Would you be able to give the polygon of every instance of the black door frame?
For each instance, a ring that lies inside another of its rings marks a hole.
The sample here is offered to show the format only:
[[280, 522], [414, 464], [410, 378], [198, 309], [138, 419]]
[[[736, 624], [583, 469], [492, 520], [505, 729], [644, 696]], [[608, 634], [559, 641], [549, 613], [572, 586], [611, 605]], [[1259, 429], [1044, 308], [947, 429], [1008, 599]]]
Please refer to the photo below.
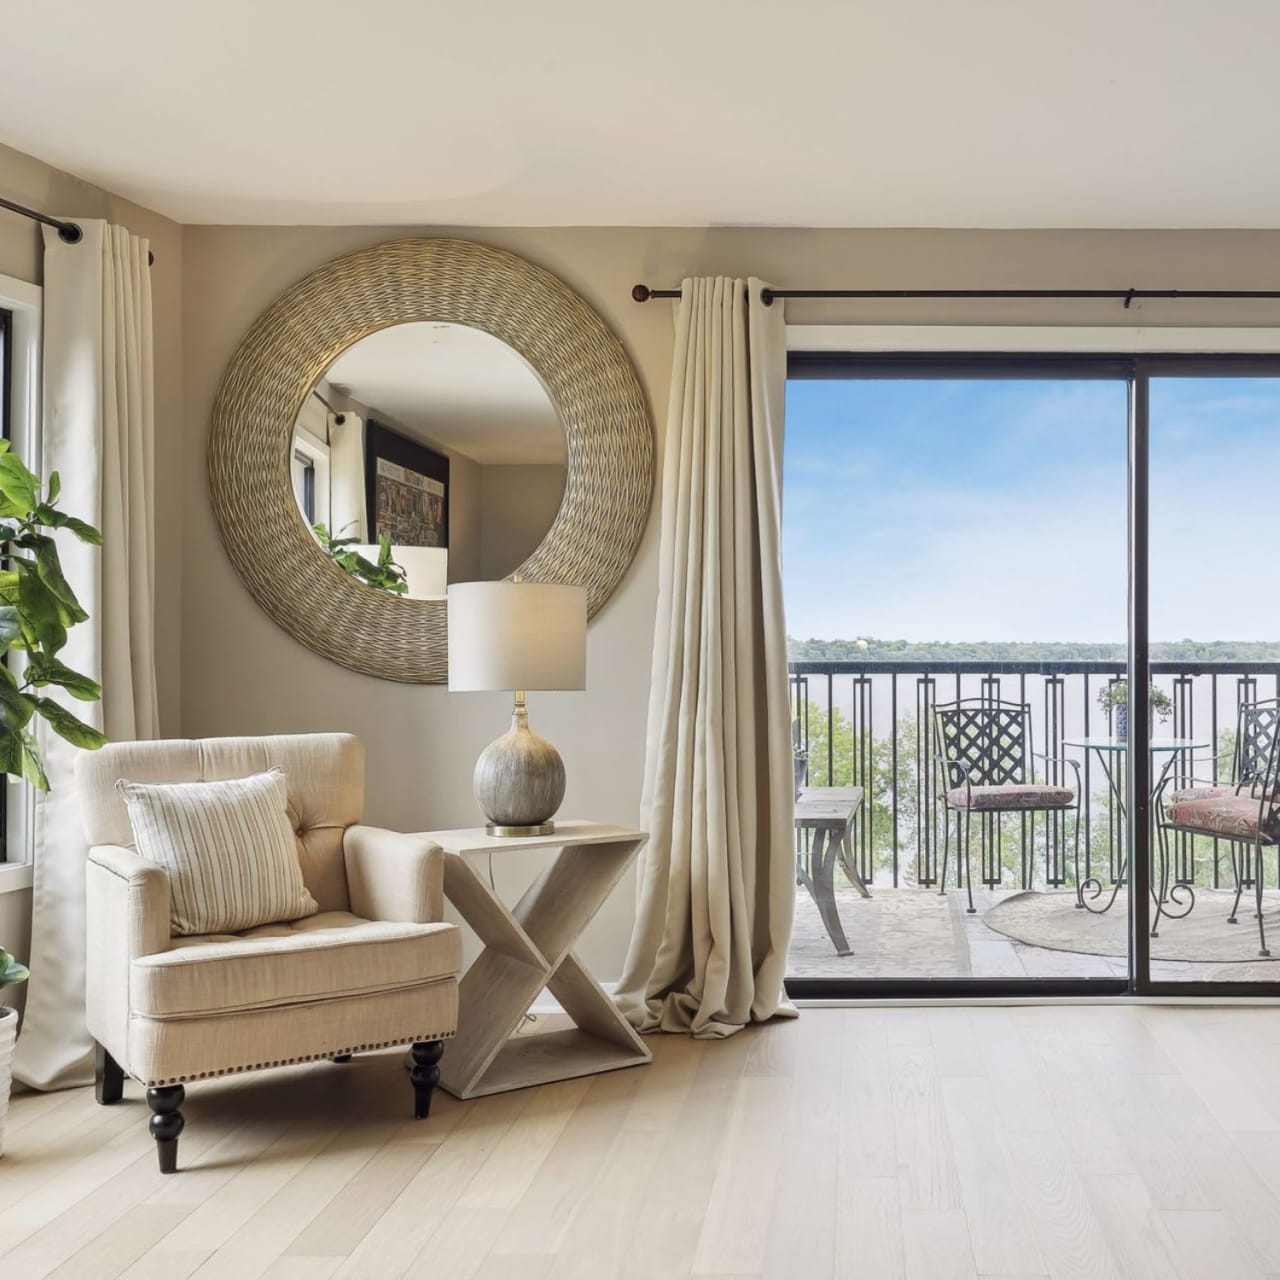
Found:
[[[1150, 598], [1150, 384], [1153, 377], [1280, 377], [1280, 354], [1066, 354], [963, 352], [929, 353], [795, 352], [788, 353], [788, 379], [902, 378], [1043, 379], [1123, 380], [1129, 388], [1128, 457], [1128, 680], [1131, 728], [1147, 724], [1150, 674], [1149, 602]], [[1126, 837], [1130, 853], [1129, 926], [1129, 977], [1116, 979], [1038, 979], [918, 978], [884, 979], [787, 978], [786, 993], [800, 999], [988, 998], [1114, 996], [1273, 999], [1280, 996], [1280, 982], [1159, 982], [1150, 977], [1151, 761], [1148, 751], [1125, 752], [1126, 787], [1129, 798]]]

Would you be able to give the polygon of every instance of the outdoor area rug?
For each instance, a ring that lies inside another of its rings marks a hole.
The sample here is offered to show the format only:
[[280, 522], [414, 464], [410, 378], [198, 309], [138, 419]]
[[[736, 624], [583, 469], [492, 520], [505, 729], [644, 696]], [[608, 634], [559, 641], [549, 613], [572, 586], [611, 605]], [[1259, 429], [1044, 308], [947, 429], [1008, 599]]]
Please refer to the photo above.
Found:
[[[1127, 955], [1127, 895], [1122, 891], [1111, 910], [1100, 915], [1076, 907], [1075, 891], [1065, 892], [1024, 892], [1010, 897], [987, 910], [982, 920], [990, 928], [1018, 942], [1054, 950], [1114, 957]], [[1258, 955], [1258, 934], [1251, 893], [1247, 890], [1241, 900], [1237, 925], [1227, 923], [1235, 892], [1196, 889], [1195, 908], [1183, 919], [1160, 918], [1159, 935], [1151, 940], [1152, 959], [1212, 962], [1246, 962], [1264, 965], [1280, 960], [1280, 904], [1274, 891], [1264, 895], [1264, 916], [1273, 957], [1269, 960]], [[1094, 905], [1106, 903], [1104, 895]]]

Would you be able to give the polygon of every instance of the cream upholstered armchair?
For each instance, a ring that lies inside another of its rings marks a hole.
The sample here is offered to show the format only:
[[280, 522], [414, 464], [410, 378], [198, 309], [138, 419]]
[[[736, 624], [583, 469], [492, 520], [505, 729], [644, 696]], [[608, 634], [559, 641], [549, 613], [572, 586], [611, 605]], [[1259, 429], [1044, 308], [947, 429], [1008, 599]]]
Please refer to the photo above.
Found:
[[[90, 848], [87, 870], [87, 1023], [97, 1047], [97, 1099], [105, 1105], [120, 1100], [126, 1073], [145, 1085], [162, 1173], [175, 1171], [185, 1081], [325, 1058], [341, 1062], [360, 1051], [411, 1043], [415, 1116], [427, 1116], [444, 1040], [456, 1032], [460, 940], [456, 926], [442, 922], [443, 854], [430, 840], [360, 825], [364, 796], [364, 747], [349, 734], [120, 743], [81, 756], [77, 776]], [[142, 783], [209, 781], [243, 777], [277, 767], [285, 773], [303, 878], [320, 911], [309, 918], [227, 934], [171, 937], [169, 875], [136, 852], [126, 807], [114, 784], [121, 779]]]

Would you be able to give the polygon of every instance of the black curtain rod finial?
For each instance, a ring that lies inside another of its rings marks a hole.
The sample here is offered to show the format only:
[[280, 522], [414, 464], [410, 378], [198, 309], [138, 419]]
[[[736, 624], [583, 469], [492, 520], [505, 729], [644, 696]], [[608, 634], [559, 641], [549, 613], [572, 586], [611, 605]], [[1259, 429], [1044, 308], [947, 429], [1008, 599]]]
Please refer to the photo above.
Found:
[[[74, 222], [63, 221], [0, 196], [0, 209], [4, 209], [42, 224], [56, 229], [61, 240], [68, 244], [77, 244], [83, 240], [83, 229]], [[153, 265], [155, 260], [154, 252], [148, 250], [148, 265]]]

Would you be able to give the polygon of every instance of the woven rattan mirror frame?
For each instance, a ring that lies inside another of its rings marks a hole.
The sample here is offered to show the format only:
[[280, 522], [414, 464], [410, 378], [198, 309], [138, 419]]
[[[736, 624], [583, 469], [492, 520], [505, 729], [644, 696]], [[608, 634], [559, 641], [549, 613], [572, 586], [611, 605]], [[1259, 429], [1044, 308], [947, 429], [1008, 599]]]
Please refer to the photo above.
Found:
[[387, 326], [414, 321], [447, 321], [484, 330], [518, 351], [538, 373], [558, 411], [567, 436], [567, 475], [562, 505], [546, 537], [517, 571], [527, 580], [578, 584], [587, 588], [589, 614], [594, 614], [612, 594], [632, 560], [648, 516], [653, 490], [653, 432], [639, 379], [620, 342], [593, 308], [551, 273], [509, 252], [455, 239], [406, 239], [374, 246], [331, 262], [290, 288], [256, 320], [232, 359], [215, 400], [207, 453], [212, 502], [222, 542], [241, 579], [267, 614], [303, 644], [353, 671], [405, 682], [442, 683], [447, 677], [445, 602], [405, 599], [375, 590], [350, 577], [319, 550], [298, 515], [290, 481], [289, 442], [303, 400], [337, 355], [362, 338]]

